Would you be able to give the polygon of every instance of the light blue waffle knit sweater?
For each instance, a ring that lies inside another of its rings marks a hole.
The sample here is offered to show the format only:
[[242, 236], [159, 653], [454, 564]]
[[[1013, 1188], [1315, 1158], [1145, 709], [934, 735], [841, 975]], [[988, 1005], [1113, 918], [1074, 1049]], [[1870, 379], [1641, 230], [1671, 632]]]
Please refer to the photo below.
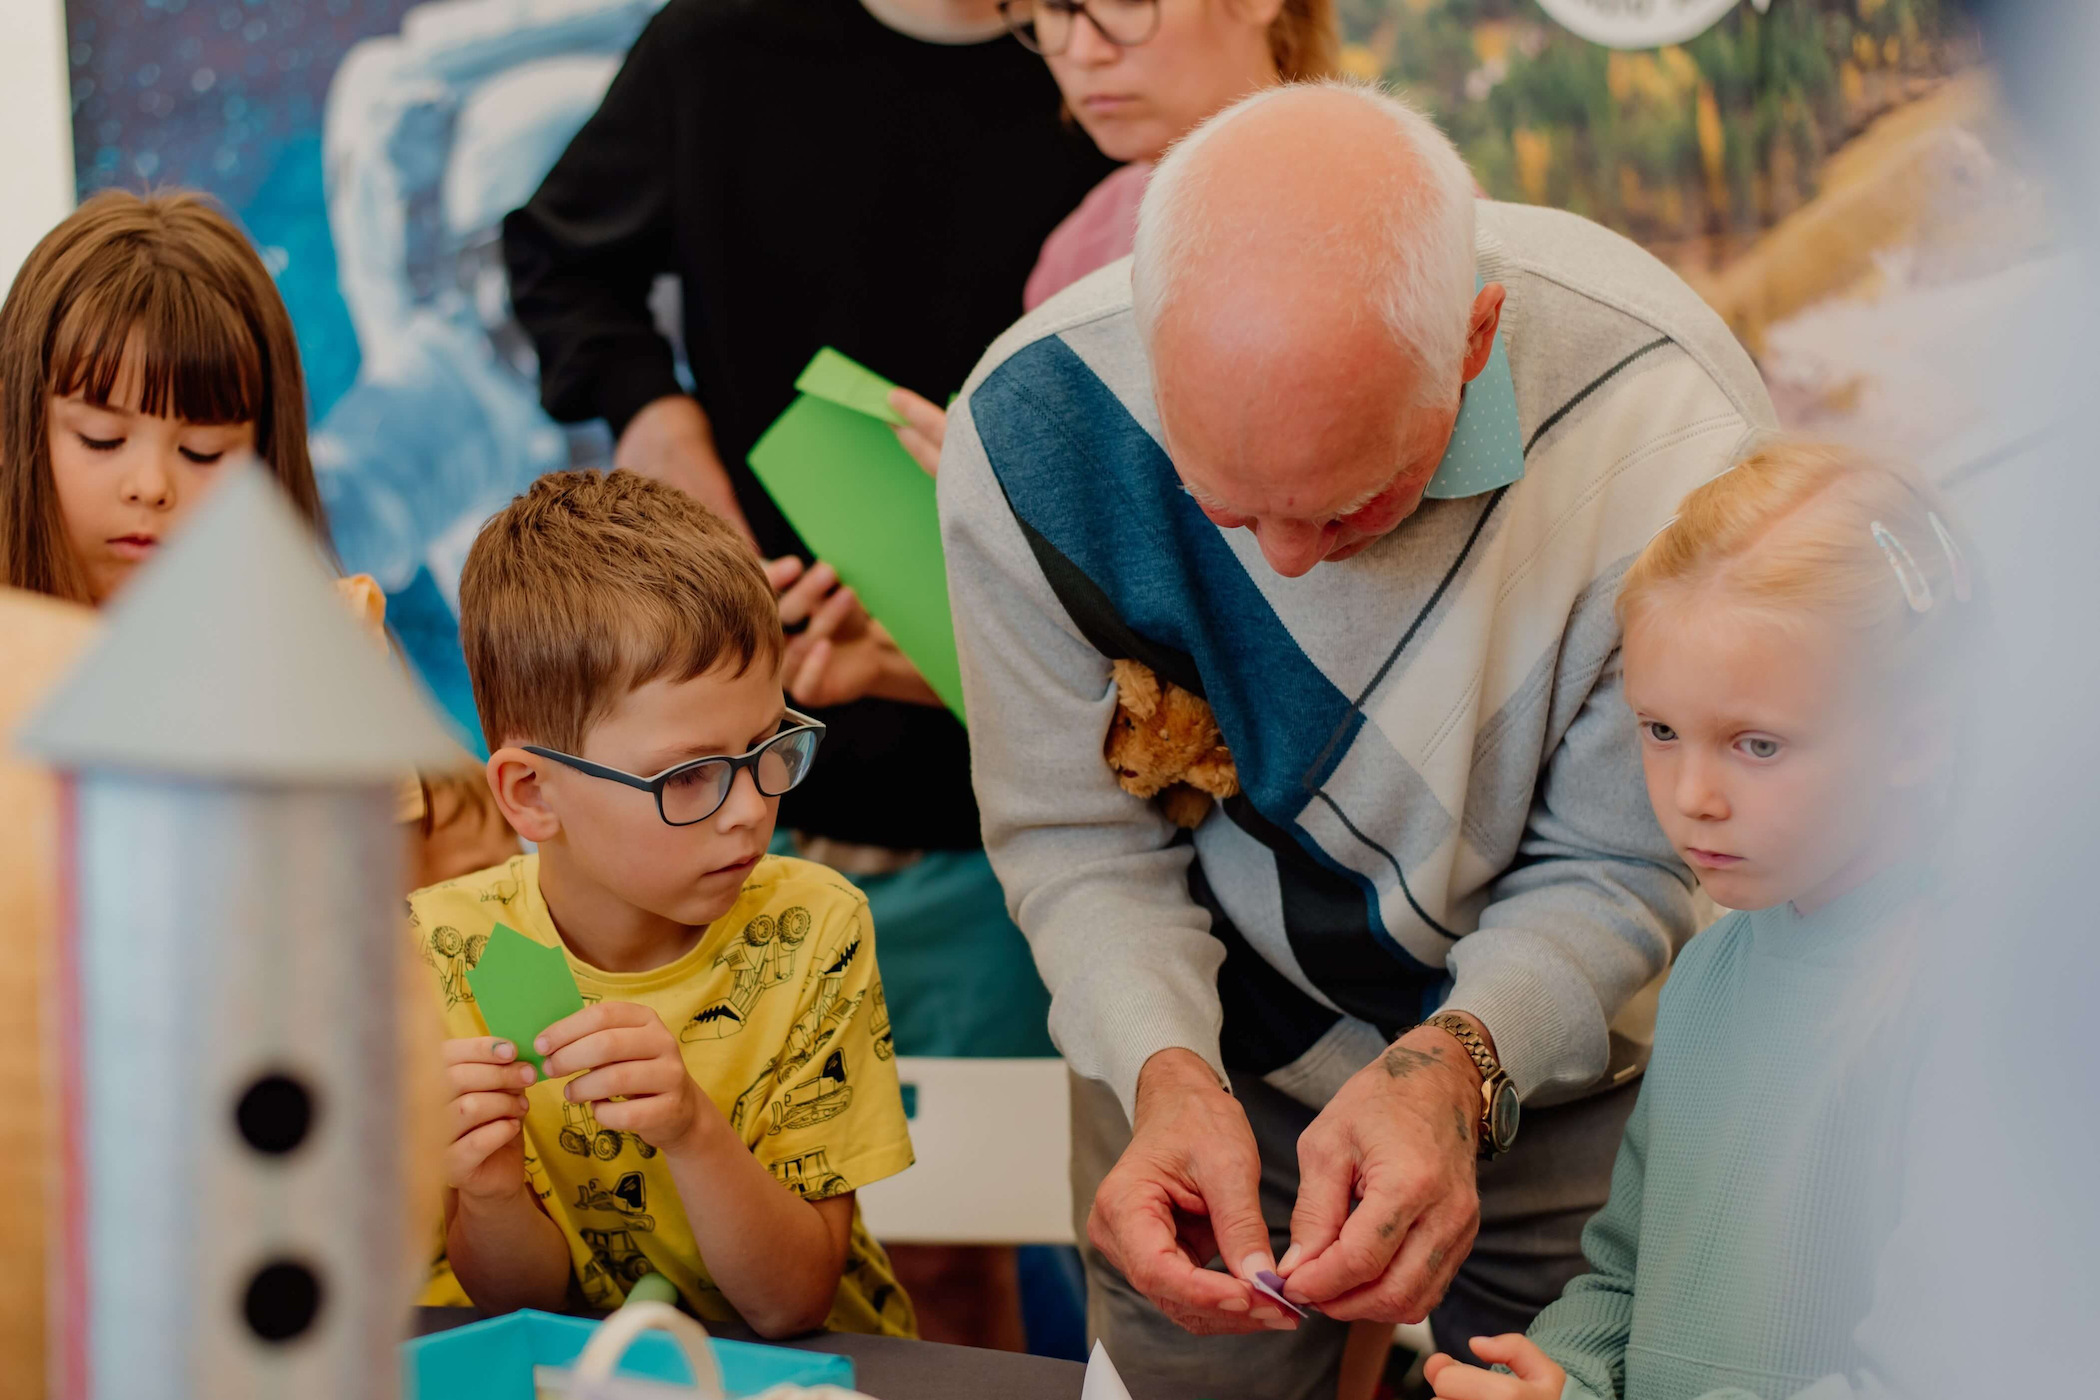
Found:
[[1615, 1165], [1610, 1200], [1586, 1229], [1583, 1248], [1592, 1267], [1534, 1322], [1530, 1337], [1569, 1372], [1563, 1400], [1687, 1400], [1704, 1395], [1781, 1400], [1859, 1366], [1853, 1332], [1870, 1307], [1876, 1257], [1893, 1224], [1900, 1195], [1896, 1147], [1909, 1084], [1908, 1032], [1894, 1013], [1904, 978], [1890, 969], [1912, 953], [1900, 913], [1922, 893], [1922, 877], [1915, 867], [1888, 872], [1803, 918], [1790, 905], [1728, 916], [1690, 942], [1663, 993], [1650, 1066]]

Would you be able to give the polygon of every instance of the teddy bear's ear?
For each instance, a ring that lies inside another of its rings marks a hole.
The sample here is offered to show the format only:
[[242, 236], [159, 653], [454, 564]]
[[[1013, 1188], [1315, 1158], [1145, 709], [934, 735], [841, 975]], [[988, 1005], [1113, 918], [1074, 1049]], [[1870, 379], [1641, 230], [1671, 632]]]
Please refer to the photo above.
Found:
[[1131, 659], [1116, 659], [1112, 665], [1112, 673], [1118, 692], [1118, 703], [1139, 719], [1149, 719], [1159, 706], [1161, 694], [1160, 683], [1153, 671], [1142, 663]]

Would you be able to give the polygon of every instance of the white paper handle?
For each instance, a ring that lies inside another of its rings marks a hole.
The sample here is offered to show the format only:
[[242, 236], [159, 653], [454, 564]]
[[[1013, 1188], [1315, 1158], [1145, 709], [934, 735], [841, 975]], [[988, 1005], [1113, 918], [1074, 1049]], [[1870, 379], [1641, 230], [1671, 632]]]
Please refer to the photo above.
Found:
[[608, 1317], [596, 1330], [576, 1362], [572, 1375], [584, 1386], [611, 1378], [618, 1362], [635, 1339], [645, 1331], [656, 1330], [669, 1334], [682, 1350], [694, 1379], [691, 1393], [695, 1400], [724, 1400], [725, 1393], [720, 1372], [704, 1327], [669, 1303], [644, 1301], [628, 1303]]

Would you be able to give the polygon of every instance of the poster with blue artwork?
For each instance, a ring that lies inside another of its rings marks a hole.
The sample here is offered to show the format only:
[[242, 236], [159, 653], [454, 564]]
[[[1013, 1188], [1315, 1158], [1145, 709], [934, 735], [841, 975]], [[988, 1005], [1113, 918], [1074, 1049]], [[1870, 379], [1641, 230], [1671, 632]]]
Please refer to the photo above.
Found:
[[479, 736], [456, 633], [459, 570], [479, 524], [540, 473], [567, 465], [606, 465], [611, 447], [601, 425], [558, 426], [539, 409], [532, 349], [511, 316], [499, 245], [502, 216], [525, 201], [598, 101], [656, 0], [70, 0], [67, 14], [79, 191], [182, 185], [212, 192], [239, 218], [261, 249], [296, 324], [311, 396], [312, 454], [344, 568], [374, 575], [389, 595], [389, 619], [420, 674], [471, 743]]

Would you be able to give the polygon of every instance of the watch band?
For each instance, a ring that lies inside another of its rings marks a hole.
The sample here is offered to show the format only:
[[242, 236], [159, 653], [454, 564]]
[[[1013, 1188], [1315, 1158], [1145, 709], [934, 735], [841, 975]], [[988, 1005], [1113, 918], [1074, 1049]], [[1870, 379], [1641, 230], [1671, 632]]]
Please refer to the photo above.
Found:
[[1498, 1060], [1486, 1043], [1463, 1017], [1447, 1012], [1438, 1012], [1425, 1019], [1421, 1024], [1441, 1029], [1452, 1035], [1469, 1054], [1485, 1081], [1490, 1080], [1503, 1072]]
[[1454, 1037], [1468, 1053], [1481, 1074], [1481, 1107], [1476, 1140], [1477, 1151], [1483, 1160], [1492, 1159], [1508, 1149], [1514, 1139], [1521, 1108], [1514, 1093], [1509, 1077], [1484, 1039], [1465, 1019], [1453, 1013], [1440, 1012], [1425, 1019], [1422, 1024], [1440, 1029]]

